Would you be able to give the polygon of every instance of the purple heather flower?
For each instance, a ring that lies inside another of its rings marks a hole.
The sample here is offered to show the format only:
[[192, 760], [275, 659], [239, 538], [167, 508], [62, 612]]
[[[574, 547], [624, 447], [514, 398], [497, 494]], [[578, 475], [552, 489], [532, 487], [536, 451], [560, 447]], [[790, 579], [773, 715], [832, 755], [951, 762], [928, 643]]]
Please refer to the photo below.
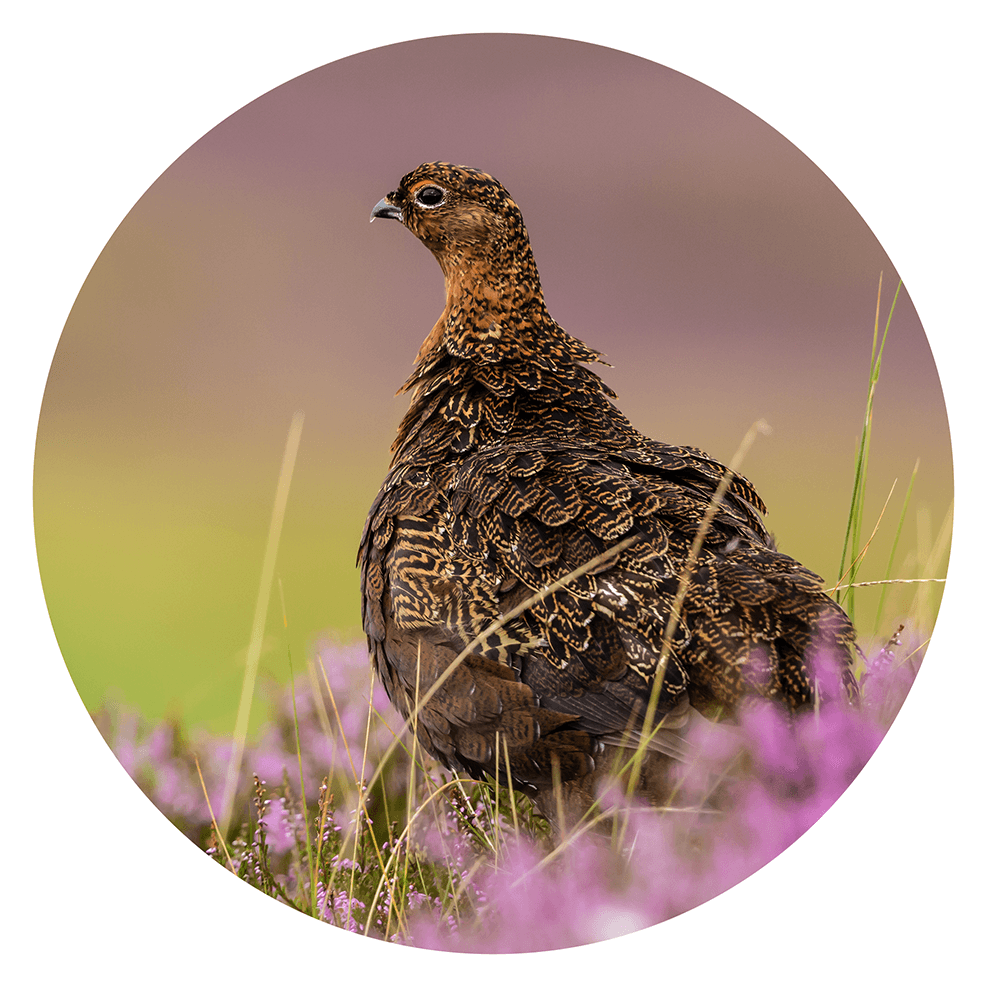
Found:
[[271, 851], [276, 854], [284, 853], [294, 845], [295, 838], [289, 814], [286, 809], [283, 797], [268, 800], [261, 823], [265, 827], [266, 841]]
[[[627, 933], [689, 910], [744, 879], [794, 842], [835, 802], [871, 756], [900, 707], [918, 667], [917, 644], [895, 640], [865, 663], [862, 700], [848, 703], [832, 663], [818, 655], [813, 670], [825, 698], [818, 707], [790, 720], [769, 703], [753, 703], [730, 725], [697, 721], [689, 736], [698, 754], [675, 770], [683, 807], [670, 811], [636, 808], [613, 789], [604, 803], [627, 812], [627, 830], [620, 852], [592, 835], [576, 838], [545, 865], [544, 850], [524, 835], [514, 836], [504, 791], [498, 820], [489, 803], [452, 789], [419, 816], [410, 845], [436, 883], [407, 887], [405, 901], [414, 945], [450, 950], [500, 952], [566, 947]], [[321, 883], [316, 894], [325, 921], [361, 932], [368, 923], [382, 935], [392, 904], [387, 886], [371, 918], [359, 897], [348, 898], [351, 873], [362, 896], [378, 864], [339, 838], [356, 823], [360, 794], [342, 744], [335, 712], [326, 704], [331, 736], [327, 738], [319, 703], [306, 674], [295, 681], [295, 702], [311, 821], [323, 777], [330, 777], [335, 799], [322, 836], [328, 867], [345, 875], [328, 898]], [[190, 741], [166, 723], [151, 728], [132, 713], [116, 709], [98, 719], [121, 762], [167, 816], [196, 840], [207, 839], [209, 815], [191, 751], [197, 752], [205, 782], [217, 812], [232, 748], [231, 739], [199, 733]], [[263, 824], [272, 858], [284, 859], [303, 827], [280, 795], [286, 770], [293, 801], [301, 796], [290, 689], [270, 694], [271, 721], [246, 751], [237, 802], [240, 812], [252, 812], [252, 772], [265, 779], [268, 797]], [[322, 645], [318, 655], [330, 681], [352, 755], [368, 780], [391, 741], [392, 734], [374, 715], [363, 765], [370, 677], [365, 648]], [[389, 763], [383, 777], [388, 799], [403, 799], [408, 778], [403, 755]], [[234, 865], [250, 859], [252, 884], [265, 881], [256, 849], [233, 842]], [[395, 731], [401, 724], [378, 682], [373, 691], [373, 704]], [[291, 894], [309, 879], [295, 873], [296, 862], [282, 862], [289, 875], [277, 879]], [[374, 804], [363, 807], [361, 830], [376, 816], [389, 819], [375, 787]], [[498, 843], [498, 855], [487, 852], [477, 830]], [[448, 780], [437, 773], [429, 792]]]

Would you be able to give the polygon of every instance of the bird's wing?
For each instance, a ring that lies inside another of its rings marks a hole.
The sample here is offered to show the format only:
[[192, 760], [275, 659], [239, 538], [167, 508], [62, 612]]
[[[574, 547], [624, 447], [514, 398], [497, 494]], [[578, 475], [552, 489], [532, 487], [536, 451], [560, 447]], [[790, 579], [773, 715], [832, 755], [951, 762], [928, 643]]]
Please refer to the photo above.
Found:
[[[567, 754], [573, 771], [586, 768], [587, 736], [633, 746], [657, 678], [660, 682], [654, 722], [676, 717], [685, 702], [697, 698], [727, 706], [754, 685], [765, 695], [784, 692], [804, 703], [811, 695], [802, 658], [806, 642], [787, 640], [808, 630], [807, 599], [821, 596], [819, 578], [773, 550], [757, 511], [758, 497], [746, 481], [735, 479], [713, 516], [683, 594], [684, 564], [726, 468], [693, 450], [653, 443], [615, 450], [544, 441], [488, 447], [444, 471], [407, 465], [392, 474], [371, 511], [360, 548], [364, 622], [376, 663], [390, 695], [421, 695], [462, 650], [471, 656], [420, 716], [432, 748], [448, 763], [474, 771], [491, 769], [481, 755], [493, 756], [499, 735], [510, 739], [511, 762], [526, 761], [529, 780], [545, 773], [545, 749]], [[682, 754], [669, 729], [649, 744], [668, 753]], [[415, 702], [396, 700], [406, 715]]]

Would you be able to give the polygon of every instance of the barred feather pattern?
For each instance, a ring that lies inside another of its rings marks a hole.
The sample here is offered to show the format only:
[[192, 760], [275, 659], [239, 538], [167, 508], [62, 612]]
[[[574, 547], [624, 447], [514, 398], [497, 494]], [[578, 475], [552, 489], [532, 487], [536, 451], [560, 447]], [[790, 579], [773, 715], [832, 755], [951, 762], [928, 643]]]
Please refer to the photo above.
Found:
[[[419, 742], [448, 767], [480, 777], [508, 764], [516, 787], [544, 794], [556, 779], [581, 790], [612, 762], [613, 752], [640, 728], [691, 546], [722, 480], [730, 478], [696, 558], [667, 648], [657, 709], [670, 734], [652, 745], [658, 751], [675, 751], [673, 732], [688, 711], [722, 718], [757, 696], [797, 710], [817, 700], [811, 668], [816, 653], [825, 650], [844, 657], [844, 688], [853, 693], [854, 628], [842, 610], [823, 593], [821, 578], [776, 549], [761, 517], [765, 507], [752, 484], [697, 448], [660, 443], [639, 433], [614, 405], [614, 393], [591, 368], [603, 355], [566, 333], [548, 314], [522, 214], [499, 181], [473, 169], [436, 162], [418, 167], [374, 209], [374, 216], [398, 219], [434, 253], [446, 279], [446, 308], [424, 342], [406, 385], [412, 400], [393, 444], [391, 467], [370, 510], [359, 548], [363, 620], [372, 659], [391, 700], [406, 717], [464, 649], [469, 653], [420, 711], [415, 725]], [[527, 601], [531, 605], [503, 627], [472, 643], [505, 615]], [[540, 591], [587, 565], [587, 571], [546, 596]], [[626, 549], [594, 565], [594, 560], [626, 538]], [[661, 788], [661, 765], [644, 774]]]

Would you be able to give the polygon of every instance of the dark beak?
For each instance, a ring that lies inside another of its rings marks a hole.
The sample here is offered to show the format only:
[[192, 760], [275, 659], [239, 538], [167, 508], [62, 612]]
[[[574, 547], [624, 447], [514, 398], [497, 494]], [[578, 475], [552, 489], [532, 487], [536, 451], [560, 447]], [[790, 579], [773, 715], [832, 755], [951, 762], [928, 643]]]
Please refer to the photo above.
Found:
[[400, 222], [403, 219], [401, 209], [394, 205], [385, 197], [380, 200], [375, 206], [372, 211], [370, 220], [371, 224], [375, 218], [381, 218], [394, 219]]

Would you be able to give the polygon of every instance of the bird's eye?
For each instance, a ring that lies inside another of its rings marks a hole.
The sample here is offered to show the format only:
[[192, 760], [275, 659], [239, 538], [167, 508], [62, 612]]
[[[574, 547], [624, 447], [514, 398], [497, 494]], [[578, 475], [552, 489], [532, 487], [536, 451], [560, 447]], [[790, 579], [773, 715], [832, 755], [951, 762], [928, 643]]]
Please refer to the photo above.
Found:
[[420, 189], [416, 195], [416, 201], [421, 205], [427, 208], [433, 208], [441, 204], [444, 199], [444, 191], [439, 187], [432, 185], [427, 185]]

